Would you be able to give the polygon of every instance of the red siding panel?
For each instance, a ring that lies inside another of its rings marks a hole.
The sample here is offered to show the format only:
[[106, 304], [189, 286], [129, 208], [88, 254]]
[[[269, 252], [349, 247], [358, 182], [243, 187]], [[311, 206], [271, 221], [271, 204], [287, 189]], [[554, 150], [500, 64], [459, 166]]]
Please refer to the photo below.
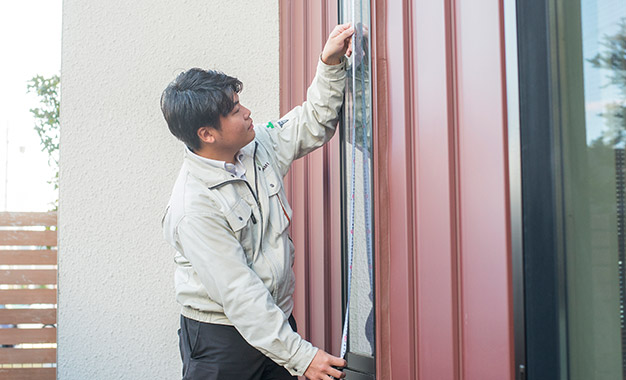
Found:
[[450, 32], [452, 28], [449, 8], [446, 2], [422, 0], [416, 1], [412, 12], [413, 22], [413, 46], [415, 74], [412, 84], [416, 92], [412, 108], [417, 113], [414, 143], [416, 153], [413, 177], [416, 184], [416, 233], [417, 241], [416, 258], [417, 289], [418, 339], [419, 379], [457, 379], [459, 374], [457, 269], [456, 229], [455, 130], [452, 65], [454, 57], [451, 53], [452, 42]]
[[409, 53], [410, 46], [409, 27], [410, 20], [408, 2], [388, 1], [387, 6], [387, 37], [385, 41], [387, 47], [388, 115], [387, 125], [377, 127], [386, 128], [388, 149], [387, 166], [387, 177], [389, 197], [389, 250], [377, 253], [388, 257], [390, 274], [389, 283], [380, 285], [389, 286], [390, 337], [391, 345], [390, 360], [393, 379], [414, 379], [416, 368], [415, 341], [417, 337], [414, 310], [415, 297], [413, 283], [415, 279], [413, 268], [414, 253], [413, 238], [413, 201], [414, 195], [412, 187], [412, 143], [411, 134], [413, 127], [411, 104], [413, 89], [410, 83], [413, 70]]
[[510, 232], [506, 119], [506, 99], [505, 95], [503, 11], [501, 1], [482, 1], [479, 7], [457, 0], [455, 4], [456, 10], [457, 99], [458, 109], [458, 147], [460, 219], [460, 240], [463, 335], [463, 376], [468, 379], [505, 379], [513, 376], [512, 305]]
[[372, 26], [370, 32], [372, 39], [372, 85], [373, 149], [373, 177], [374, 219], [375, 289], [376, 363], [376, 374], [378, 379], [392, 379], [392, 372], [391, 353], [392, 349], [391, 328], [393, 324], [391, 316], [391, 296], [389, 284], [392, 279], [390, 257], [377, 252], [390, 252], [391, 237], [390, 239], [391, 222], [389, 205], [391, 195], [389, 190], [388, 165], [389, 150], [388, 137], [388, 119], [389, 105], [387, 47], [387, 11], [386, 0], [371, 0]]
[[[413, 379], [496, 380], [513, 379], [513, 338], [506, 118], [502, 4], [494, 0], [469, 5], [459, 0], [428, 0], [396, 1], [372, 0], [374, 156], [374, 183], [377, 373], [378, 379]], [[296, 266], [297, 282], [295, 314], [302, 334], [315, 344], [337, 355], [341, 336], [340, 203], [338, 136], [328, 146], [295, 163], [286, 181], [294, 210], [292, 231], [297, 251]], [[336, 1], [281, 1], [281, 113], [302, 102], [327, 34], [337, 21]]]
[[[295, 299], [296, 303], [294, 314], [301, 334], [315, 345], [338, 356], [340, 348], [342, 307], [341, 302], [341, 257], [339, 155], [337, 134], [330, 143], [306, 157], [295, 162], [285, 180], [294, 214], [292, 222], [292, 235], [296, 248], [295, 270], [297, 279]], [[281, 115], [306, 99], [306, 90], [314, 76], [319, 56], [328, 35], [337, 22], [337, 5], [335, 1], [285, 1], [280, 1], [281, 27]]]

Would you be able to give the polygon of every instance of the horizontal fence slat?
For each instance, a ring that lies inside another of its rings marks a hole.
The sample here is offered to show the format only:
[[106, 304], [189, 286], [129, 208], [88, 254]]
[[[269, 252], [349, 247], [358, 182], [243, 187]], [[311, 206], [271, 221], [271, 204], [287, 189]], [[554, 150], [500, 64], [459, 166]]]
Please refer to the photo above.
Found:
[[10, 270], [0, 270], [0, 284], [25, 285], [33, 284], [34, 285], [49, 285], [57, 283], [57, 269], [43, 269], [21, 270], [16, 270], [12, 269]]
[[57, 251], [55, 250], [39, 249], [41, 250], [0, 250], [0, 265], [57, 265]]
[[0, 348], [0, 364], [14, 364], [37, 363], [56, 363], [56, 348], [34, 349]]
[[57, 246], [57, 231], [27, 231], [23, 230], [15, 231], [10, 231], [2, 230], [0, 233], [0, 245], [9, 246]]
[[20, 289], [0, 290], [0, 305], [7, 304], [57, 304], [57, 296], [56, 289], [51, 289], [41, 288], [39, 289]]
[[24, 324], [31, 323], [52, 324], [56, 324], [56, 309], [0, 309], [0, 324]]
[[56, 328], [37, 328], [33, 329], [13, 328], [0, 328], [0, 345], [14, 345], [26, 343], [56, 343]]
[[0, 212], [0, 226], [57, 226], [57, 212]]
[[56, 380], [56, 368], [0, 368], [0, 380]]

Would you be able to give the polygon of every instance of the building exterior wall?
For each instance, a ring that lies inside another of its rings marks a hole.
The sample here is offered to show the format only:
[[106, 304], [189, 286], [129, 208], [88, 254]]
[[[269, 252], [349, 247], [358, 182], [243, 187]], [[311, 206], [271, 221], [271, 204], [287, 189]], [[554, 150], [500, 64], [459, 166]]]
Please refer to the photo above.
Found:
[[161, 115], [159, 101], [162, 90], [180, 71], [193, 67], [216, 68], [238, 77], [245, 83], [240, 101], [253, 111], [252, 116], [257, 123], [279, 116], [279, 1], [188, 1], [180, 2], [126, 1], [88, 2], [65, 0], [63, 6], [63, 26], [59, 246], [58, 376], [61, 380], [80, 379], [171, 379], [180, 377], [177, 330], [179, 309], [174, 299], [173, 276], [173, 251], [162, 240], [160, 219], [182, 160], [183, 146], [171, 136]]
[[[178, 308], [174, 300], [172, 251], [162, 240], [159, 222], [182, 158], [182, 147], [168, 132], [159, 109], [160, 92], [180, 70], [196, 66], [221, 69], [245, 82], [241, 101], [252, 110], [255, 123], [277, 117], [302, 102], [324, 42], [337, 20], [336, 0], [209, 2], [194, 0], [173, 4], [147, 1], [94, 3], [65, 0], [63, 21], [61, 179], [59, 223], [59, 302], [58, 379], [178, 378], [180, 370], [177, 341]], [[372, 0], [373, 85], [376, 275], [377, 374], [379, 379], [506, 379], [512, 376], [512, 323], [503, 31], [502, 2], [488, 0], [473, 8], [457, 0], [415, 0], [408, 2]], [[302, 336], [334, 354], [338, 354], [341, 334], [341, 260], [339, 150], [337, 135], [326, 147], [295, 163], [286, 181], [294, 211], [292, 234], [296, 247], [296, 316]]]

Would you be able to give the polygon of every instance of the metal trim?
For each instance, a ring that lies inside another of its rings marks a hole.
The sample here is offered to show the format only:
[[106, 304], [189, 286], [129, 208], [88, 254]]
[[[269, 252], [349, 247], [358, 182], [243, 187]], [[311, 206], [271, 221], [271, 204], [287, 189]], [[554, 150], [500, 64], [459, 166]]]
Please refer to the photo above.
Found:
[[346, 375], [345, 379], [348, 380], [374, 380], [374, 378], [372, 375], [368, 375], [356, 372], [349, 370], [343, 370]]
[[503, 4], [504, 10], [504, 24], [506, 68], [507, 113], [508, 139], [509, 174], [511, 241], [513, 288], [515, 375], [516, 380], [525, 380], [526, 359], [524, 285], [523, 221], [522, 216], [522, 191], [520, 123], [518, 57], [516, 0], [505, 0]]
[[371, 356], [367, 356], [349, 352], [346, 354], [347, 368], [356, 371], [373, 375], [375, 372], [375, 358]]

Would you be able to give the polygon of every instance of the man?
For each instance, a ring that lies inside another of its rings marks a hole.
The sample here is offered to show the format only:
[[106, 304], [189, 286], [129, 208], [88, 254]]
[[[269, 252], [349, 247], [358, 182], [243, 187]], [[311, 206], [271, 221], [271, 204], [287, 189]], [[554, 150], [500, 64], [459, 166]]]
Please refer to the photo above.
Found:
[[161, 101], [162, 111], [172, 134], [186, 144], [185, 158], [163, 220], [164, 237], [177, 251], [175, 258], [177, 265], [175, 277], [177, 300], [182, 306], [180, 344], [184, 379], [230, 379], [243, 380], [290, 379], [303, 374], [312, 380], [344, 377], [343, 373], [334, 367], [345, 367], [345, 361], [314, 347], [297, 334], [292, 312], [295, 280], [293, 270], [294, 247], [288, 232], [292, 214], [283, 189], [283, 180], [292, 162], [326, 143], [334, 134], [343, 100], [345, 81], [345, 55], [351, 55], [350, 42], [354, 30], [350, 24], [336, 26], [331, 33], [321, 54], [316, 76], [307, 92], [307, 101], [277, 121], [258, 127], [253, 126], [250, 111], [238, 101], [242, 82], [219, 72], [194, 69], [181, 73], [164, 91]]

